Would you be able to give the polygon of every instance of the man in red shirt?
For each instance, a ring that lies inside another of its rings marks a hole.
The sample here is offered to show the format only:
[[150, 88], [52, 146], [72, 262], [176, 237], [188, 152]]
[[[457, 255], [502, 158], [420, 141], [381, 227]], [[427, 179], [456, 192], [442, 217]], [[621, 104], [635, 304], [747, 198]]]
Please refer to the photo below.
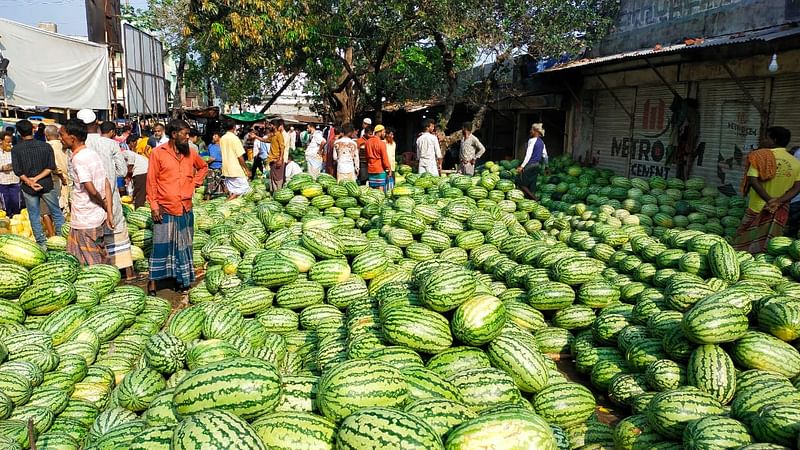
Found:
[[384, 191], [386, 190], [387, 177], [391, 177], [391, 164], [388, 155], [385, 142], [382, 139], [385, 132], [384, 126], [379, 124], [375, 127], [374, 132], [370, 132], [369, 126], [367, 129], [365, 151], [367, 159], [367, 166], [369, 185], [372, 188], [380, 189]]
[[186, 292], [195, 278], [192, 255], [193, 229], [192, 197], [196, 188], [202, 186], [208, 170], [207, 164], [189, 145], [189, 124], [177, 118], [167, 125], [166, 134], [169, 140], [155, 148], [150, 155], [146, 190], [151, 209], [153, 221], [153, 245], [150, 261], [150, 279], [148, 285], [148, 293], [155, 294], [158, 280], [174, 279], [174, 287], [176, 291]]

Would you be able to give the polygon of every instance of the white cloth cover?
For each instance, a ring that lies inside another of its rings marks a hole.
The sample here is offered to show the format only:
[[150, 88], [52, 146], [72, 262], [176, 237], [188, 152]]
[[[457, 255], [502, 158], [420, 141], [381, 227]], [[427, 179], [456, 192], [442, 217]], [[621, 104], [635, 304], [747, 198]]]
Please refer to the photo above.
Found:
[[88, 108], [102, 110], [108, 109], [110, 104], [109, 70], [108, 55], [105, 47], [94, 43], [46, 31], [0, 18], [0, 51], [10, 61], [5, 82], [7, 102], [11, 105], [29, 107], [41, 106], [77, 109]]

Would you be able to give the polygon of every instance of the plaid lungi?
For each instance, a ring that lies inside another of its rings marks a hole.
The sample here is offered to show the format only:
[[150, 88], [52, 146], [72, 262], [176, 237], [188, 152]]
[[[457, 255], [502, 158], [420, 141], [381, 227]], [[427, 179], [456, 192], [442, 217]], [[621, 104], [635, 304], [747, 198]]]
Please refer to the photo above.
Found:
[[191, 210], [179, 216], [162, 213], [162, 223], [153, 223], [153, 245], [150, 260], [150, 271], [149, 278], [152, 280], [175, 279], [179, 287], [188, 288], [195, 279], [195, 274], [193, 266], [192, 248], [193, 236], [193, 214]]
[[221, 169], [209, 169], [206, 179], [206, 194], [210, 196], [220, 195], [224, 195], [224, 177], [222, 176]]
[[67, 245], [67, 251], [78, 259], [81, 264], [88, 266], [96, 264], [107, 264], [109, 260], [104, 241], [104, 225], [93, 229], [70, 229]]
[[774, 237], [779, 236], [783, 236], [783, 232], [789, 217], [789, 206], [785, 203], [773, 213], [769, 212], [766, 206], [759, 214], [749, 209], [746, 211], [741, 224], [737, 231], [734, 246], [735, 249], [749, 252], [753, 254], [764, 252], [767, 246], [767, 242]]
[[105, 228], [104, 233], [104, 238], [105, 246], [110, 262], [118, 268], [122, 269], [132, 267], [133, 263], [131, 249], [131, 244], [127, 224], [123, 219], [114, 229]]

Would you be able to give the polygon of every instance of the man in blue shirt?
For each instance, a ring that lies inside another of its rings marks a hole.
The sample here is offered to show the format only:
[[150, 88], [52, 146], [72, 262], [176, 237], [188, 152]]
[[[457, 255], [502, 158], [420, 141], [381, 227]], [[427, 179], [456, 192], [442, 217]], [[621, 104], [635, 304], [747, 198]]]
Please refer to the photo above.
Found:
[[219, 144], [221, 136], [219, 131], [215, 131], [212, 136], [212, 143], [208, 147], [208, 157], [207, 161], [209, 169], [206, 181], [205, 198], [209, 199], [216, 196], [225, 194], [224, 187], [224, 179], [222, 175], [222, 156], [220, 144]]
[[254, 147], [258, 150], [254, 157], [250, 179], [251, 181], [256, 178], [258, 169], [265, 173], [264, 163], [268, 160], [270, 147], [270, 143], [264, 139], [267, 135], [262, 128], [257, 128], [256, 135], [261, 139], [254, 139]]

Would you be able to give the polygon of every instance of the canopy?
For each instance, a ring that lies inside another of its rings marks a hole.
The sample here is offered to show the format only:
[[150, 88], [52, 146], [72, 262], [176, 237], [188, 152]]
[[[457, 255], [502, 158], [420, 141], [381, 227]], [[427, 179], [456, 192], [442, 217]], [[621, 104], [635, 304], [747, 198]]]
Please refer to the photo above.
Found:
[[252, 123], [262, 121], [266, 118], [265, 114], [248, 112], [242, 112], [244, 113], [232, 114], [225, 114], [224, 116], [239, 122]]
[[5, 80], [6, 99], [9, 104], [30, 107], [41, 106], [77, 109], [87, 108], [104, 110], [110, 107], [109, 67], [107, 50], [104, 46], [10, 21], [5, 19], [0, 19], [0, 50], [5, 58], [9, 59], [8, 74]]

